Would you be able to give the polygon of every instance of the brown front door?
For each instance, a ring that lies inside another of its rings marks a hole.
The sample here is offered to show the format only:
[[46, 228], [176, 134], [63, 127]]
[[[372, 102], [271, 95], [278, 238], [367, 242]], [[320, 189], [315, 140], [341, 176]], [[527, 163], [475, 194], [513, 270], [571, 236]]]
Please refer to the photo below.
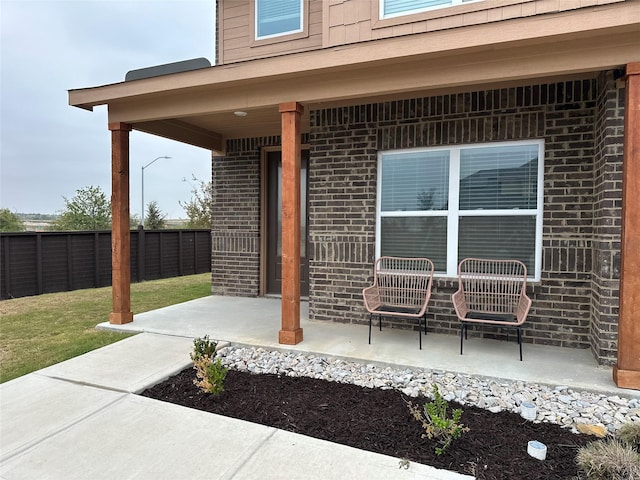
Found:
[[[281, 294], [282, 267], [281, 238], [282, 172], [281, 151], [269, 151], [267, 155], [267, 280], [267, 294]], [[307, 170], [309, 154], [309, 150], [303, 150], [301, 158], [301, 231], [300, 235], [301, 243], [300, 247], [301, 253], [300, 265], [301, 269], [300, 276], [300, 291], [302, 296], [309, 296], [309, 273], [307, 257], [307, 240], [308, 236], [307, 221]]]

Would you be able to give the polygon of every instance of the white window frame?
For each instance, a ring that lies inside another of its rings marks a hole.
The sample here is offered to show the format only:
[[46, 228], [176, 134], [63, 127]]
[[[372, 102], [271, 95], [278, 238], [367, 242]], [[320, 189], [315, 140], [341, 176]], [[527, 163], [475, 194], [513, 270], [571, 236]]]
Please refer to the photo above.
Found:
[[254, 4], [254, 39], [257, 41], [261, 40], [265, 40], [298, 33], [304, 32], [304, 21], [305, 15], [304, 8], [305, 0], [298, 0], [300, 8], [299, 27], [296, 29], [269, 35], [259, 36], [258, 33], [259, 17], [258, 13], [259, 3], [262, 0], [255, 0]]
[[[381, 223], [383, 217], [447, 217], [447, 260], [446, 271], [437, 271], [435, 275], [445, 277], [457, 277], [458, 255], [458, 238], [459, 218], [466, 216], [536, 216], [535, 253], [535, 266], [533, 272], [528, 272], [529, 279], [533, 281], [540, 281], [542, 266], [542, 241], [543, 219], [544, 185], [544, 139], [533, 139], [532, 140], [455, 145], [454, 146], [390, 150], [378, 152], [378, 172], [376, 210], [376, 258], [381, 256]], [[489, 147], [507, 147], [516, 145], [538, 145], [537, 193], [536, 202], [537, 208], [531, 209], [459, 210], [460, 154], [462, 150]], [[448, 210], [393, 211], [382, 212], [382, 160], [385, 155], [401, 154], [419, 152], [433, 152], [436, 151], [448, 151], [450, 155], [449, 164], [449, 179]]]
[[379, 19], [387, 19], [394, 18], [402, 16], [416, 14], [446, 8], [478, 2], [484, 0], [448, 0], [451, 2], [447, 4], [433, 6], [429, 7], [411, 9], [389, 15], [385, 15], [385, 8], [386, 0], [379, 0]]

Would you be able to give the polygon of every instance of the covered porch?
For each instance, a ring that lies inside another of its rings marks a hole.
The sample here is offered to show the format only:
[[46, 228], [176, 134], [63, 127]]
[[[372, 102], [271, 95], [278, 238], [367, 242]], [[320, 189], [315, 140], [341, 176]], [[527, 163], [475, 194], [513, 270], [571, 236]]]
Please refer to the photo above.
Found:
[[564, 385], [573, 389], [628, 396], [634, 392], [617, 387], [612, 379], [612, 367], [599, 366], [589, 350], [525, 344], [523, 362], [519, 361], [517, 342], [493, 340], [470, 337], [465, 343], [465, 355], [459, 355], [459, 337], [432, 333], [422, 337], [423, 349], [419, 351], [416, 331], [384, 327], [382, 333], [374, 327], [371, 345], [368, 344], [368, 329], [366, 325], [348, 324], [309, 320], [307, 301], [301, 303], [301, 326], [305, 332], [305, 340], [301, 344], [281, 346], [273, 333], [279, 328], [281, 319], [281, 304], [280, 299], [210, 296], [188, 302], [136, 315], [133, 322], [121, 325], [100, 324], [99, 328], [130, 332], [145, 332], [197, 338], [206, 335], [213, 339], [239, 346], [261, 347], [268, 349], [294, 351], [399, 368], [425, 369], [555, 386]]
[[[129, 185], [129, 131], [136, 130], [210, 149], [223, 165], [242, 165], [244, 152], [229, 161], [228, 143], [254, 137], [277, 138], [282, 151], [282, 301], [255, 300], [274, 303], [276, 320], [260, 311], [262, 321], [250, 316], [228, 324], [239, 336], [258, 327], [265, 336], [265, 346], [285, 344], [295, 349], [302, 340], [305, 320], [300, 299], [300, 168], [302, 136], [309, 133], [313, 125], [310, 111], [320, 115], [332, 108], [410, 99], [439, 94], [459, 95], [484, 89], [518, 88], [531, 82], [582, 81], [605, 71], [613, 72], [626, 91], [621, 206], [621, 235], [603, 228], [608, 244], [620, 239], [620, 272], [606, 278], [606, 289], [613, 293], [619, 284], [619, 306], [606, 304], [606, 315], [617, 318], [617, 332], [598, 327], [607, 338], [601, 342], [617, 349], [617, 365], [613, 371], [617, 385], [640, 390], [640, 325], [635, 317], [640, 305], [640, 250], [637, 246], [640, 212], [632, 206], [640, 190], [638, 150], [640, 143], [640, 65], [637, 58], [638, 33], [634, 22], [619, 26], [617, 17], [606, 20], [612, 24], [595, 34], [584, 27], [594, 20], [599, 12], [585, 12], [583, 19], [576, 17], [570, 28], [562, 17], [549, 17], [545, 30], [524, 29], [517, 23], [486, 36], [479, 32], [458, 39], [455, 29], [445, 31], [434, 44], [412, 35], [342, 48], [334, 48], [163, 75], [153, 75], [116, 84], [70, 91], [69, 104], [89, 110], [101, 105], [108, 105], [108, 122], [112, 137], [113, 281], [113, 309], [110, 320], [113, 328], [143, 329], [144, 316], [137, 316], [134, 323], [130, 304]], [[219, 291], [224, 294], [263, 295], [264, 247], [258, 226], [252, 225], [239, 235], [225, 238], [243, 260], [240, 282], [256, 286], [249, 292]], [[411, 351], [412, 337], [400, 342], [397, 351], [387, 353], [383, 341], [363, 349], [372, 361], [400, 363], [397, 356], [416, 355], [412, 362], [423, 362], [433, 368], [448, 368], [437, 363], [444, 357], [458, 358], [457, 349], [446, 345], [459, 342], [457, 337], [433, 336], [426, 340], [426, 352], [438, 352], [438, 347], [453, 354], [435, 353], [432, 360]], [[490, 364], [505, 376], [504, 359], [490, 356], [510, 350], [508, 345], [488, 349], [486, 359], [474, 354], [474, 338], [462, 359], [466, 367], [486, 375]], [[181, 335], [222, 335], [213, 304], [199, 312], [193, 312], [186, 318], [203, 320], [202, 329]], [[331, 331], [336, 328], [359, 328], [355, 326], [323, 324], [336, 355], [358, 356], [343, 331]], [[524, 365], [518, 367], [517, 378], [526, 379], [527, 371], [541, 376], [541, 370], [527, 363], [530, 349], [545, 348], [526, 344]], [[318, 230], [316, 246], [331, 251], [339, 234]], [[593, 383], [593, 371], [568, 358], [548, 366], [550, 372], [576, 364]], [[256, 199], [239, 209], [227, 204], [225, 213], [253, 212], [259, 218], [261, 205]], [[304, 350], [313, 352], [317, 348], [309, 331], [304, 334]], [[370, 251], [359, 252], [362, 266], [371, 264]], [[567, 350], [564, 355], [593, 355], [587, 350]], [[382, 334], [414, 336], [414, 332], [388, 331]], [[237, 179], [259, 177], [239, 171]], [[233, 224], [227, 229], [236, 233], [239, 227]], [[254, 193], [260, 190], [252, 185], [246, 188]], [[231, 248], [220, 248], [223, 257]], [[611, 368], [602, 369], [610, 378]], [[217, 302], [222, 297], [201, 301]], [[353, 303], [358, 294], [351, 292]], [[318, 299], [317, 290], [310, 298]], [[365, 244], [372, 249], [371, 239]]]

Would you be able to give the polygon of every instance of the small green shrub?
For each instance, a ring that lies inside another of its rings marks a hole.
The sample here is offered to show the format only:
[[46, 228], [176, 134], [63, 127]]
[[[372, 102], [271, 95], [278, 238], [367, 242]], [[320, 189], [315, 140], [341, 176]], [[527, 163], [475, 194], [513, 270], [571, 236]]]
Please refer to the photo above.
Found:
[[190, 356], [194, 364], [194, 368], [196, 371], [196, 377], [193, 381], [196, 386], [205, 393], [209, 393], [217, 396], [224, 391], [223, 385], [229, 370], [223, 366], [220, 359], [212, 360], [216, 353], [217, 342], [210, 340], [208, 334], [203, 337], [194, 339], [194, 348]]
[[203, 356], [194, 360], [194, 368], [196, 371], [196, 379], [194, 379], [194, 384], [204, 392], [217, 396], [222, 393], [224, 389], [223, 387], [228, 371], [228, 369], [223, 366], [219, 358], [214, 361], [209, 356]]
[[195, 361], [204, 357], [213, 358], [215, 355], [217, 344], [217, 342], [210, 340], [208, 335], [204, 335], [206, 336], [194, 339], [194, 349], [191, 355], [191, 359], [195, 362]]
[[440, 446], [436, 447], [435, 452], [438, 456], [446, 451], [453, 441], [461, 437], [463, 433], [469, 431], [469, 428], [464, 426], [460, 421], [463, 411], [460, 409], [453, 409], [449, 418], [448, 414], [449, 403], [440, 395], [437, 385], [433, 384], [433, 401], [425, 403], [422, 408], [413, 404], [412, 402], [406, 402], [413, 417], [420, 422], [425, 432], [422, 437], [436, 440]]
[[609, 438], [592, 442], [580, 448], [576, 457], [576, 461], [580, 470], [585, 474], [587, 479], [592, 480], [640, 480], [640, 455], [637, 451], [615, 438]]

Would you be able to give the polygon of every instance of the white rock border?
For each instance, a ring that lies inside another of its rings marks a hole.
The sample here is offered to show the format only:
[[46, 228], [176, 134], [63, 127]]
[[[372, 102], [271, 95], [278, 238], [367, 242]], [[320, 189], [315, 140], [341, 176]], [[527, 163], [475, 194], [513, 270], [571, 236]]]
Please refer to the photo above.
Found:
[[372, 388], [395, 389], [410, 397], [430, 396], [432, 384], [437, 384], [441, 394], [448, 401], [455, 401], [463, 405], [473, 405], [493, 412], [508, 411], [519, 413], [521, 404], [526, 401], [536, 405], [538, 414], [534, 421], [554, 423], [577, 432], [575, 426], [581, 423], [604, 426], [609, 433], [614, 433], [622, 424], [633, 421], [640, 422], [640, 399], [614, 396], [582, 391], [575, 391], [567, 386], [552, 387], [528, 382], [486, 378], [464, 374], [425, 369], [398, 368], [297, 352], [273, 350], [257, 347], [245, 347], [229, 345], [219, 349], [218, 354], [224, 366], [235, 370], [257, 374], [272, 374], [296, 377], [300, 376], [358, 385]]

